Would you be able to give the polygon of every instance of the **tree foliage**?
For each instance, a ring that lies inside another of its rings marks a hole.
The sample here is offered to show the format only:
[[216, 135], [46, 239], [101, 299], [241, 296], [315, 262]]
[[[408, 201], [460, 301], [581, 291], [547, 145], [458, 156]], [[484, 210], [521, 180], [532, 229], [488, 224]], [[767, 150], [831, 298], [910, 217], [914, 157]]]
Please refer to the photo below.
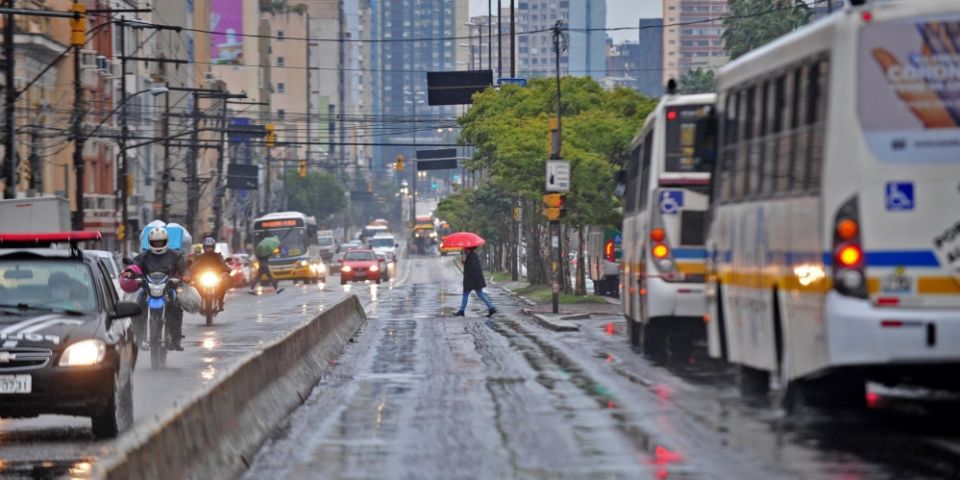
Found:
[[[530, 282], [545, 282], [546, 230], [546, 223], [541, 214], [541, 197], [544, 192], [545, 163], [549, 152], [548, 130], [550, 119], [556, 116], [556, 92], [554, 79], [532, 79], [527, 87], [505, 86], [475, 94], [472, 108], [459, 120], [463, 126], [461, 140], [474, 146], [474, 154], [466, 164], [467, 169], [482, 172], [489, 186], [482, 199], [469, 192], [451, 198], [441, 204], [441, 211], [455, 229], [462, 229], [487, 219], [473, 218], [493, 204], [483, 203], [498, 198], [503, 201], [490, 210], [500, 217], [482, 225], [492, 230], [485, 232], [497, 238], [508, 239], [510, 224], [510, 207], [515, 198], [524, 208], [524, 229], [527, 247], [527, 266]], [[613, 174], [626, 161], [630, 142], [656, 101], [624, 88], [605, 90], [593, 79], [566, 77], [561, 80], [562, 104], [562, 158], [571, 162], [571, 190], [567, 196], [565, 225], [580, 228], [588, 224], [620, 224], [620, 201], [613, 196]], [[471, 209], [473, 214], [461, 216], [460, 212]]]
[[729, 0], [729, 13], [723, 21], [725, 28], [723, 39], [732, 59], [740, 56], [808, 23], [811, 17], [812, 12], [808, 4], [802, 0]]
[[330, 216], [342, 212], [347, 207], [346, 192], [336, 178], [328, 174], [317, 172], [308, 172], [307, 177], [300, 177], [296, 170], [287, 170], [284, 175], [284, 192], [287, 202], [287, 208], [313, 216], [321, 223]]
[[683, 94], [709, 93], [716, 91], [716, 76], [714, 70], [706, 70], [698, 68], [693, 70], [689, 70], [680, 77], [678, 81], [678, 93]]

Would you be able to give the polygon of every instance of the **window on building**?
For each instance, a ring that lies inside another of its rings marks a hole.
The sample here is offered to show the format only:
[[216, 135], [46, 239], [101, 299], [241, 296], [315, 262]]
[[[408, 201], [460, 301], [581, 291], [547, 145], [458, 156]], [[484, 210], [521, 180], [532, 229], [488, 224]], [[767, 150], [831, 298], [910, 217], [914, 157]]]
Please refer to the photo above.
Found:
[[285, 115], [285, 110], [283, 109], [279, 109], [277, 112], [278, 119], [284, 119]]
[[282, 31], [277, 31], [276, 35], [276, 39], [279, 41], [283, 41], [284, 37], [284, 32]]
[[282, 57], [277, 57], [277, 66], [283, 67], [285, 65], [285, 61], [284, 57], [280, 56]]
[[285, 84], [281, 82], [277, 84], [277, 92], [280, 93], [285, 93]]

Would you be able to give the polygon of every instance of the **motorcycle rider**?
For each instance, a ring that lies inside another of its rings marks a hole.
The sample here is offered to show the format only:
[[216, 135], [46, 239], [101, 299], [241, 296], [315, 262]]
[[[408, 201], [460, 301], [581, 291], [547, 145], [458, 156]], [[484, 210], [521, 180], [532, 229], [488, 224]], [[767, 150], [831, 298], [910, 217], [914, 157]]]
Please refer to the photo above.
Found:
[[[161, 272], [171, 278], [183, 279], [191, 275], [183, 256], [177, 251], [168, 248], [169, 235], [165, 227], [159, 226], [151, 229], [148, 234], [149, 249], [133, 259], [133, 264], [137, 265], [146, 275], [157, 272]], [[168, 303], [166, 323], [171, 344], [168, 348], [172, 350], [183, 351], [181, 344], [182, 332], [183, 311], [177, 301]], [[149, 349], [149, 340], [146, 336], [145, 314], [139, 321], [138, 333], [143, 340], [144, 349]]]
[[[231, 269], [226, 263], [222, 256], [215, 251], [216, 241], [212, 236], [206, 236], [202, 242], [203, 252], [192, 261], [191, 270], [199, 275], [202, 272], [208, 270], [222, 275], [231, 273]], [[218, 304], [218, 311], [223, 311], [224, 299], [227, 288], [227, 282], [223, 277], [217, 288]]]

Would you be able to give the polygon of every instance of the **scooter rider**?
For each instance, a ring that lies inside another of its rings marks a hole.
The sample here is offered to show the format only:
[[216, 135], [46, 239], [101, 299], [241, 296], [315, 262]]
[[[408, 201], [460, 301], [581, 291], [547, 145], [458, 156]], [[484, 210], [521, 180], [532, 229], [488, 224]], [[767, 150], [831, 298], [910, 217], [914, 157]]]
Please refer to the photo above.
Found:
[[[141, 268], [145, 275], [160, 272], [170, 277], [185, 280], [189, 278], [190, 274], [185, 258], [177, 251], [168, 248], [169, 235], [165, 227], [154, 227], [148, 234], [149, 249], [136, 257], [132, 262]], [[180, 351], [184, 350], [181, 345], [182, 331], [183, 311], [178, 302], [172, 302], [168, 305], [166, 322], [171, 342], [169, 349]], [[143, 344], [150, 348], [146, 336], [145, 318], [141, 318], [138, 333], [142, 333]]]
[[[199, 274], [204, 271], [208, 270], [222, 274], [229, 274], [231, 269], [220, 254], [215, 251], [216, 241], [214, 237], [208, 236], [203, 239], [203, 253], [196, 257], [191, 266], [191, 270]], [[227, 288], [227, 281], [221, 281], [217, 288], [217, 292], [219, 303], [219, 310], [223, 311], [224, 299]]]

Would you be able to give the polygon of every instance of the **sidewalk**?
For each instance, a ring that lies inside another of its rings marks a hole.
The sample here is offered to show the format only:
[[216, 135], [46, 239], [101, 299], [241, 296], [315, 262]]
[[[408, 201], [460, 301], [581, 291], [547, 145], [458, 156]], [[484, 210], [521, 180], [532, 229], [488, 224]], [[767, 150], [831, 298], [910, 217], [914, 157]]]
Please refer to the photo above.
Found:
[[580, 329], [577, 321], [588, 320], [592, 317], [617, 316], [622, 314], [621, 305], [619, 299], [602, 297], [605, 303], [583, 303], [559, 304], [559, 314], [552, 314], [552, 302], [550, 298], [543, 300], [515, 293], [519, 290], [529, 286], [527, 282], [490, 282], [492, 286], [500, 288], [519, 299], [528, 306], [522, 309], [523, 313], [530, 316], [535, 322], [546, 328], [556, 331], [576, 331]]

